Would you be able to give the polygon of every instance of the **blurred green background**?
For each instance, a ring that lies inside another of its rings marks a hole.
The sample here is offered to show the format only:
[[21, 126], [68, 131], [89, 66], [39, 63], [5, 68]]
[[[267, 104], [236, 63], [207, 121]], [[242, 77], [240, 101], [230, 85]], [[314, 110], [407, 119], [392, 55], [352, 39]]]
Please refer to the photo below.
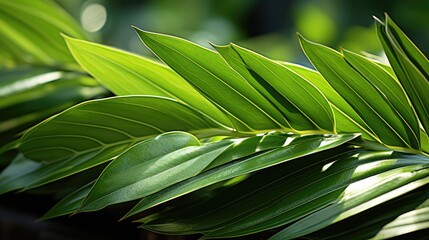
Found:
[[343, 47], [347, 49], [359, 52], [363, 51], [377, 55], [381, 55], [381, 48], [375, 32], [372, 15], [383, 19], [383, 15], [386, 11], [424, 52], [427, 56], [429, 52], [429, 31], [427, 31], [429, 22], [429, 1], [425, 0], [390, 1], [380, 0], [366, 0], [354, 1], [332, 0], [220, 0], [105, 0], [57, 0], [57, 2], [78, 19], [86, 30], [93, 33], [94, 40], [103, 43], [146, 55], [150, 55], [149, 51], [143, 46], [130, 26], [134, 25], [145, 30], [160, 32], [179, 36], [209, 47], [209, 42], [224, 44], [231, 42], [237, 43], [275, 59], [295, 62], [308, 65], [308, 63], [300, 50], [296, 36], [297, 31], [311, 40], [336, 48]]

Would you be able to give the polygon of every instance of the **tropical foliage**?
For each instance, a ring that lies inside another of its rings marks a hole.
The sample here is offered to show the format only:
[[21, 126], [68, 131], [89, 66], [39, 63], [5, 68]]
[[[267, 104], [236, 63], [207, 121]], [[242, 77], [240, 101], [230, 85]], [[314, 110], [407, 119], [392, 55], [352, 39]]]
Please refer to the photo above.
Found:
[[[317, 71], [291, 63], [272, 60], [235, 44], [220, 46], [212, 44], [214, 51], [176, 37], [134, 29], [142, 41], [162, 62], [157, 61], [89, 41], [73, 19], [51, 2], [0, 0], [0, 50], [5, 57], [0, 60], [3, 70], [0, 86], [0, 97], [3, 164], [8, 164], [0, 174], [0, 194], [17, 190], [48, 189], [51, 194], [69, 193], [41, 218], [46, 219], [80, 212], [97, 211], [111, 205], [126, 202], [134, 203], [134, 207], [124, 210], [124, 219], [134, 219], [144, 228], [158, 233], [175, 235], [202, 234], [204, 239], [237, 237], [264, 232], [272, 239], [314, 238], [355, 239], [383, 239], [403, 235], [419, 237], [429, 226], [429, 61], [386, 14], [384, 21], [376, 20], [377, 33], [391, 65], [343, 49], [339, 52], [299, 36], [302, 49]], [[51, 116], [33, 127], [26, 128], [50, 115]], [[12, 153], [16, 154], [10, 164], [7, 158]], [[114, 96], [103, 98], [107, 93], [107, 88]]]

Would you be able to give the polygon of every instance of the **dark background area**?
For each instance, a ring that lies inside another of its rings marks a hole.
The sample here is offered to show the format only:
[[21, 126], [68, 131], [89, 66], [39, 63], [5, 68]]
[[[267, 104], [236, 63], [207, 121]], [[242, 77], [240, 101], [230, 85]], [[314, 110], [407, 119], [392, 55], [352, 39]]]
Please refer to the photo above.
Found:
[[[264, 0], [148, 0], [144, 1], [134, 0], [72, 0], [56, 0], [90, 32], [94, 41], [109, 45], [148, 56], [152, 56], [140, 41], [132, 29], [131, 25], [147, 30], [179, 36], [209, 47], [209, 41], [218, 44], [237, 43], [275, 59], [299, 63], [309, 65], [299, 47], [296, 32], [299, 32], [309, 39], [338, 49], [341, 47], [358, 52], [364, 51], [379, 56], [383, 56], [374, 27], [373, 14], [381, 19], [386, 11], [427, 56], [429, 52], [429, 1], [425, 0], [390, 1], [378, 0], [343, 1], [339, 0]], [[0, 196], [0, 240], [41, 239], [45, 240], [58, 239], [180, 239], [196, 239], [198, 236], [182, 237], [162, 236], [146, 232], [129, 221], [116, 222], [124, 213], [126, 205], [120, 205], [97, 212], [80, 214], [70, 217], [62, 217], [52, 220], [41, 222], [35, 221], [59, 200], [49, 195], [37, 195], [16, 192]], [[263, 239], [267, 236], [261, 235], [251, 239]]]

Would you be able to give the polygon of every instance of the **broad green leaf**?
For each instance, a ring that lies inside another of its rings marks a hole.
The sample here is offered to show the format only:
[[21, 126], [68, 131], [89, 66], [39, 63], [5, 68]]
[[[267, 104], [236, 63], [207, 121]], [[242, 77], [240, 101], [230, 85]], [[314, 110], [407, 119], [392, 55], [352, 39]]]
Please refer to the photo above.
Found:
[[19, 149], [25, 156], [36, 161], [49, 163], [39, 170], [36, 178], [29, 182], [27, 187], [33, 187], [62, 178], [110, 160], [131, 146], [140, 141], [160, 134], [164, 132], [179, 130], [193, 132], [198, 136], [204, 136], [212, 134], [230, 133], [221, 129], [215, 129], [218, 125], [203, 116], [193, 109], [172, 99], [150, 96], [125, 96], [89, 101], [75, 106], [45, 121], [28, 131], [22, 138]]
[[429, 132], [429, 95], [427, 94], [429, 91], [429, 62], [426, 58], [411, 41], [386, 14], [386, 23], [383, 23], [377, 20], [377, 27], [380, 40], [391, 65], [395, 73], [410, 99], [422, 125], [427, 133]]
[[418, 149], [419, 146], [412, 145], [415, 141], [409, 138], [406, 126], [403, 125], [397, 114], [374, 87], [353, 68], [347, 63], [341, 54], [327, 47], [318, 44], [312, 43], [300, 37], [300, 42], [305, 53], [312, 63], [319, 71], [329, 83], [350, 105], [359, 115], [376, 135], [380, 141], [386, 145]]
[[340, 96], [318, 72], [308, 68], [298, 65], [290, 63], [284, 62], [279, 62], [284, 66], [298, 74], [310, 82], [315, 86], [323, 93], [330, 103], [332, 107], [334, 114], [336, 126], [336, 132], [341, 133], [352, 133], [361, 132], [364, 139], [373, 140], [376, 138], [371, 130], [367, 125], [351, 106]]
[[354, 68], [370, 83], [380, 92], [381, 96], [385, 98], [385, 101], [389, 103], [392, 108], [400, 118], [404, 126], [406, 127], [411, 146], [418, 149], [420, 142], [420, 129], [418, 120], [402, 87], [392, 76], [376, 64], [363, 57], [349, 51], [345, 50], [343, 52], [344, 57], [349, 64]]
[[[283, 140], [283, 146], [266, 151], [262, 151], [261, 154], [251, 155], [237, 153], [239, 157], [245, 157], [240, 159], [232, 158], [227, 153], [219, 157], [229, 159], [229, 161], [221, 159], [216, 159], [215, 161], [226, 163], [225, 164], [209, 170], [190, 179], [177, 184], [171, 187], [142, 199], [125, 217], [128, 217], [154, 206], [210, 185], [229, 179], [256, 171], [275, 165], [325, 150], [331, 149], [339, 146], [357, 137], [356, 135], [333, 135], [329, 136], [315, 135], [301, 137], [295, 136], [288, 137]], [[251, 147], [253, 144], [243, 141], [244, 145]], [[258, 152], [257, 147], [254, 152]], [[278, 146], [278, 143], [273, 144]], [[245, 149], [240, 151], [246, 151]]]
[[185, 40], [170, 36], [142, 31], [136, 28], [137, 33], [145, 44], [162, 60], [217, 106], [229, 114], [236, 130], [244, 131], [278, 129], [288, 125], [281, 113], [265, 98], [248, 84], [244, 78], [231, 68], [227, 64], [218, 53], [204, 48]]
[[[16, 0], [12, 1], [6, 0], [0, 0], [0, 30], [1, 28], [0, 37], [3, 42], [7, 42], [6, 47], [10, 47], [14, 54], [24, 61], [31, 64], [57, 65], [75, 63], [59, 33], [64, 33], [71, 36], [81, 38], [86, 38], [86, 34], [72, 17], [52, 1], [36, 1]], [[3, 44], [0, 48], [5, 47]]]
[[[335, 131], [335, 123], [331, 107], [325, 97], [315, 86], [299, 75], [277, 63], [251, 51], [235, 45], [231, 46], [237, 51], [245, 64], [253, 71], [272, 86], [275, 89], [289, 102], [299, 110], [296, 114], [302, 113], [316, 128], [322, 131], [333, 132]], [[308, 127], [300, 130], [308, 130], [313, 129]], [[299, 125], [296, 123], [291, 123], [292, 126]], [[293, 88], [289, 86], [294, 86]]]
[[109, 165], [101, 175], [78, 211], [91, 211], [98, 210], [112, 204], [138, 199], [159, 191], [167, 187], [191, 177], [199, 173], [227, 148], [232, 144], [232, 140], [225, 140], [207, 144], [202, 146], [196, 137], [186, 133], [175, 132], [164, 134], [137, 144], [120, 155]]
[[93, 181], [78, 189], [69, 195], [65, 197], [54, 206], [39, 219], [41, 220], [45, 220], [56, 217], [74, 213], [81, 205], [86, 197], [90, 191], [95, 182], [96, 181]]
[[228, 118], [208, 100], [199, 93], [188, 83], [176, 73], [166, 66], [149, 59], [140, 56], [116, 49], [98, 44], [76, 39], [65, 37], [67, 43], [70, 50], [78, 63], [90, 74], [111, 91], [117, 95], [150, 95], [168, 97], [181, 101], [197, 109], [226, 126], [230, 126], [231, 124]]
[[0, 70], [1, 79], [0, 84], [0, 110], [8, 114], [0, 114], [0, 132], [3, 137], [0, 141], [0, 146], [16, 137], [15, 135], [48, 117], [82, 101], [101, 96], [106, 95], [106, 90], [102, 87], [93, 79], [77, 73], [71, 73], [60, 71], [54, 71], [44, 68], [18, 68], [11, 70]]
[[286, 228], [270, 238], [270, 240], [285, 239], [292, 239], [312, 232], [371, 208], [377, 205], [407, 193], [429, 183], [429, 169], [427, 164], [425, 165], [414, 165], [388, 171], [362, 180], [354, 183], [346, 188], [342, 197], [337, 202], [326, 207], [308, 216]]

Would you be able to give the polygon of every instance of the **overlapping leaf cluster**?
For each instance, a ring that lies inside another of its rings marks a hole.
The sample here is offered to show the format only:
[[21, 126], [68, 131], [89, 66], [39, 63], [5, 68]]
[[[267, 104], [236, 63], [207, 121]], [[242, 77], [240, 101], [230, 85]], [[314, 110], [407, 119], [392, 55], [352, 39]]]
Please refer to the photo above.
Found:
[[[69, 194], [44, 215], [44, 219], [80, 212], [99, 210], [114, 204], [126, 202], [135, 203], [133, 208], [124, 211], [124, 219], [132, 217], [144, 228], [163, 234], [202, 234], [203, 238], [228, 238], [264, 232], [272, 239], [290, 239], [304, 236], [311, 238], [387, 238], [409, 234], [420, 234], [429, 227], [429, 156], [428, 132], [429, 128], [429, 61], [393, 22], [387, 15], [384, 21], [377, 21], [377, 31], [392, 67], [346, 50], [339, 52], [299, 37], [302, 48], [317, 71], [294, 64], [272, 60], [237, 45], [218, 46], [213, 44], [213, 51], [179, 38], [135, 29], [140, 38], [163, 63], [102, 45], [71, 37], [67, 30], [63, 36], [72, 56], [84, 71], [117, 96], [83, 102], [47, 119], [24, 133], [17, 144], [19, 153], [0, 175], [0, 193], [20, 189], [40, 189], [54, 185], [70, 189]], [[24, 44], [23, 32], [16, 28], [6, 36], [28, 47], [25, 53], [48, 65], [60, 59], [68, 66], [74, 65], [50, 52], [40, 53], [36, 46]], [[5, 6], [19, 8], [19, 4], [12, 4], [0, 1]], [[44, 20], [43, 12], [34, 15]], [[0, 24], [9, 24], [5, 17]], [[26, 38], [38, 35], [34, 32]], [[29, 100], [28, 93], [22, 99]], [[28, 31], [29, 26], [20, 26]]]

